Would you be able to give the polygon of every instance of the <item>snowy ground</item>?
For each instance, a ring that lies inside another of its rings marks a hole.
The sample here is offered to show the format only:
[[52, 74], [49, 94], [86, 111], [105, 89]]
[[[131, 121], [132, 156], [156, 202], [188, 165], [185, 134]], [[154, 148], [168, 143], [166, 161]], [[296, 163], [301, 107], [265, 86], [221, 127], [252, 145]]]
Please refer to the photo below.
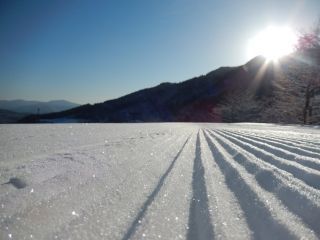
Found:
[[263, 124], [175, 124], [124, 124], [0, 125], [0, 239], [182, 239], [320, 239], [320, 129], [295, 126]]

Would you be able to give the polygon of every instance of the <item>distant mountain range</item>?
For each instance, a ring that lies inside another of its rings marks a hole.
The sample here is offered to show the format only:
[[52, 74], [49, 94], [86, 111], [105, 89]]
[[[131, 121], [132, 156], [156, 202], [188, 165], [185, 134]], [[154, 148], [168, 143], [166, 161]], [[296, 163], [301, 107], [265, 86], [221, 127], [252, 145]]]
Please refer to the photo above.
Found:
[[12, 111], [17, 113], [36, 114], [40, 113], [41, 114], [64, 111], [81, 105], [74, 103], [64, 100], [56, 100], [45, 102], [37, 101], [15, 100], [0, 100], [0, 109]]
[[14, 123], [26, 116], [29, 114], [18, 113], [7, 110], [0, 109], [0, 123]]
[[[302, 123], [307, 84], [308, 74], [319, 70], [301, 60], [301, 56], [287, 57], [276, 63], [268, 62], [262, 57], [257, 57], [242, 66], [234, 67], [222, 67], [205, 75], [197, 77], [178, 83], [163, 83], [157, 86], [135, 92], [119, 98], [92, 105], [88, 104], [63, 111], [54, 113], [28, 116], [20, 122], [37, 122], [165, 122], [181, 121], [194, 122], [239, 122], [243, 121], [264, 122]], [[320, 116], [313, 120], [320, 123]]]

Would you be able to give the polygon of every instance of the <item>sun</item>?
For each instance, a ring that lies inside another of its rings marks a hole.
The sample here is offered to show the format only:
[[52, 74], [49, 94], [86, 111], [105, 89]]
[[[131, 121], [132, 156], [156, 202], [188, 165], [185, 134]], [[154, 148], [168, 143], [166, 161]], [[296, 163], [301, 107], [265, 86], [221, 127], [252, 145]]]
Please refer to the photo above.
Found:
[[264, 56], [269, 61], [275, 61], [282, 57], [291, 53], [295, 50], [295, 46], [297, 42], [297, 35], [290, 27], [286, 26], [270, 26], [265, 29], [257, 34], [256, 36], [249, 40], [248, 49], [248, 54], [250, 58], [260, 55]]

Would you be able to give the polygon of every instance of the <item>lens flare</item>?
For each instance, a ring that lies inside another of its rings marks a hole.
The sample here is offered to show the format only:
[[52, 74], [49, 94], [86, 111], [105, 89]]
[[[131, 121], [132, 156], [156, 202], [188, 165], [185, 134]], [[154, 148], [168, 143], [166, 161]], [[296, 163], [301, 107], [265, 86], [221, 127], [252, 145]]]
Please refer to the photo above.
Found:
[[274, 61], [285, 55], [287, 55], [293, 52], [298, 39], [297, 35], [291, 28], [287, 26], [283, 27], [269, 26], [269, 27], [257, 34], [256, 36], [249, 40], [248, 49], [248, 54], [250, 58], [260, 55], [266, 57], [269, 61], [273, 60]]

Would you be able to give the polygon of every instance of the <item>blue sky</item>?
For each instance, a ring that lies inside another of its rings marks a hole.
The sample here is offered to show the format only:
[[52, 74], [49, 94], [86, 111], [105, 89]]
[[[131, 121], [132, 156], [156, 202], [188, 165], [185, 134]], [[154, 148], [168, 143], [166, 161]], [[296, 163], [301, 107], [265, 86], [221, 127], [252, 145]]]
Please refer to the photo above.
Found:
[[67, 1], [35, 0], [26, 1], [0, 0], [0, 99], [52, 100], [57, 99], [64, 99], [80, 103], [95, 103], [118, 97], [142, 88], [150, 87], [163, 82], [179, 82], [211, 71], [221, 66], [232, 66], [244, 64], [248, 60], [247, 49], [248, 40], [269, 25], [289, 25], [298, 30], [312, 26], [320, 15], [320, 0], [271, 0], [267, 1], [249, 0], [116, 0], [93, 1], [71, 0]]

